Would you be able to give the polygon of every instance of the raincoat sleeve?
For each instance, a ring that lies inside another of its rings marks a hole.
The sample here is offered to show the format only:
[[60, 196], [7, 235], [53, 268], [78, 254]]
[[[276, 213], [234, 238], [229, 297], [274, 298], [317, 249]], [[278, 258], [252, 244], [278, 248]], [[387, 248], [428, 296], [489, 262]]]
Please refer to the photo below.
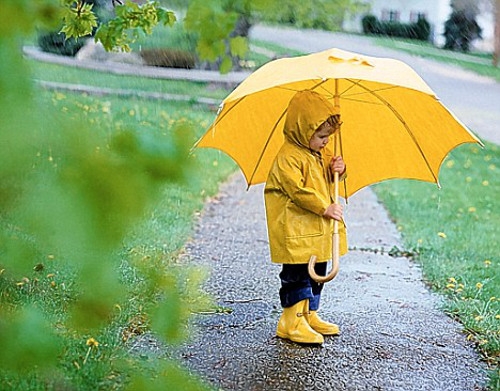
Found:
[[294, 204], [302, 208], [308, 210], [317, 215], [322, 216], [329, 205], [329, 200], [321, 196], [317, 190], [311, 184], [325, 181], [322, 177], [322, 173], [312, 169], [302, 161], [296, 158], [290, 158], [281, 159], [277, 162], [280, 174], [280, 183], [284, 191]]

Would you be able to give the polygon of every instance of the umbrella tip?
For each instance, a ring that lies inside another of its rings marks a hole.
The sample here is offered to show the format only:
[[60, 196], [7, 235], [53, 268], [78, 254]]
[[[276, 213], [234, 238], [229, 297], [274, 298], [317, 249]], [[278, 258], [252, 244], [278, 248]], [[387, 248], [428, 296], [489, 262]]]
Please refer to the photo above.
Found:
[[223, 109], [224, 107], [224, 102], [221, 102], [219, 105], [216, 115], [217, 117]]

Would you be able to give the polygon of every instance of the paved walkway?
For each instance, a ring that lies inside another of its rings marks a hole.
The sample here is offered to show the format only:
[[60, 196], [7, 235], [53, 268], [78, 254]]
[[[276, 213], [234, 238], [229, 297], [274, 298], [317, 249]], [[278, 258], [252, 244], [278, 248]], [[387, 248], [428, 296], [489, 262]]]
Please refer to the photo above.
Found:
[[[278, 298], [279, 266], [270, 264], [261, 186], [252, 187], [247, 193], [243, 178], [238, 174], [222, 188], [218, 197], [208, 203], [199, 222], [196, 235], [187, 247], [187, 257], [196, 264], [205, 266], [213, 272], [206, 286], [220, 306], [231, 309], [231, 313], [198, 316], [195, 321], [198, 331], [197, 336], [179, 351], [178, 355], [190, 369], [200, 374], [219, 390], [390, 390], [396, 391], [482, 390], [486, 380], [485, 367], [461, 331], [461, 326], [439, 311], [440, 298], [429, 291], [423, 283], [420, 268], [407, 258], [393, 258], [384, 253], [354, 250], [342, 259], [340, 275], [326, 286], [321, 310], [325, 317], [340, 323], [342, 336], [327, 338], [323, 348], [305, 347], [275, 338], [275, 328], [281, 310]], [[357, 249], [403, 248], [396, 229], [370, 189], [364, 189], [351, 198], [346, 214], [350, 246]], [[254, 30], [254, 36], [305, 51], [313, 51], [335, 46], [372, 55], [388, 54], [359, 41], [345, 42], [350, 36], [318, 32], [305, 32], [261, 28]], [[480, 118], [469, 119], [471, 113], [483, 110], [472, 102], [452, 98], [471, 86], [455, 85], [455, 79], [465, 76], [461, 70], [426, 62], [422, 67], [433, 72], [427, 79], [444, 79], [433, 87], [442, 96], [446, 96], [445, 102], [459, 111], [467, 124], [484, 138], [499, 143], [496, 126], [485, 126]], [[478, 84], [484, 89], [497, 93], [498, 85], [488, 80], [467, 74], [464, 80]], [[425, 61], [417, 58], [410, 58], [414, 63]], [[443, 75], [452, 75], [451, 82]]]
[[23, 49], [24, 54], [29, 57], [40, 61], [53, 63], [68, 66], [73, 66], [120, 75], [132, 75], [157, 79], [188, 80], [194, 81], [233, 84], [241, 82], [244, 78], [248, 76], [250, 72], [230, 72], [223, 75], [216, 71], [194, 70], [167, 68], [148, 66], [141, 66], [113, 61], [78, 60], [72, 57], [58, 55], [41, 51], [35, 47], [26, 46]]
[[[217, 390], [264, 390], [287, 391], [336, 390], [432, 391], [443, 390], [466, 391], [481, 390], [485, 382], [485, 367], [480, 361], [472, 345], [466, 341], [460, 325], [439, 311], [440, 299], [426, 288], [422, 281], [419, 266], [405, 258], [394, 258], [386, 254], [355, 250], [341, 259], [340, 272], [336, 279], [326, 285], [320, 310], [325, 318], [337, 322], [343, 331], [340, 337], [328, 337], [323, 347], [304, 347], [275, 337], [275, 328], [281, 311], [278, 296], [280, 267], [270, 263], [265, 221], [262, 186], [253, 186], [247, 193], [243, 177], [238, 172], [221, 190], [220, 194], [208, 203], [198, 224], [196, 235], [188, 245], [186, 257], [193, 263], [207, 268], [212, 274], [205, 287], [213, 296], [219, 306], [231, 309], [231, 313], [199, 315], [195, 318], [196, 336], [175, 355], [193, 371], [212, 383]], [[398, 233], [383, 208], [368, 188], [352, 196], [346, 214], [350, 246], [365, 249], [402, 247]]]

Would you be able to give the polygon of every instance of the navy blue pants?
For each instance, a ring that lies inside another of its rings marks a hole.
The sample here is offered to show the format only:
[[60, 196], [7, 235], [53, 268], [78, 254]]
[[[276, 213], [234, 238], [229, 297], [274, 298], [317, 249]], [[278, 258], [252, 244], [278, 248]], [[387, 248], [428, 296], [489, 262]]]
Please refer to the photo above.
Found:
[[[318, 310], [321, 292], [324, 284], [316, 282], [309, 276], [308, 269], [308, 264], [283, 264], [282, 270], [279, 276], [281, 280], [281, 288], [279, 292], [280, 296], [281, 304], [283, 308], [289, 307], [305, 299], [309, 299], [309, 310], [314, 311]], [[327, 269], [327, 262], [315, 263], [315, 271], [320, 276], [325, 276]]]

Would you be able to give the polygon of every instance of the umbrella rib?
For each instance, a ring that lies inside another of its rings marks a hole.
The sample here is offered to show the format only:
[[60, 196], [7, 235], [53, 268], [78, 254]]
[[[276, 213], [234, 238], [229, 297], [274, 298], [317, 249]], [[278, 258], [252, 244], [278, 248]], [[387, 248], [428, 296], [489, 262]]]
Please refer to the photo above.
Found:
[[[359, 92], [352, 94], [347, 94], [350, 90], [364, 80], [360, 79], [356, 82], [350, 79], [345, 79], [352, 83], [352, 84], [339, 94], [339, 97], [342, 97], [343, 100], [347, 100], [355, 102], [377, 105], [381, 103], [364, 101], [361, 99], [359, 99], [353, 98], [358, 95], [363, 95], [367, 92]], [[391, 89], [397, 88], [397, 86], [388, 86], [383, 88], [372, 90], [376, 92], [381, 91], [385, 91]], [[331, 94], [331, 91], [323, 87], [322, 90], [328, 93]], [[332, 96], [326, 99], [330, 99], [334, 97]], [[324, 84], [320, 83], [319, 85]]]
[[370, 102], [365, 100], [359, 99], [342, 97], [343, 100], [345, 101], [356, 102], [365, 104], [370, 105], [375, 105], [379, 106], [384, 105], [383, 103], [379, 102]]
[[[347, 94], [347, 92], [363, 81], [362, 79], [358, 79], [356, 83], [351, 79], [345, 79], [348, 81], [352, 83], [351, 86], [346, 89], [346, 90], [339, 94], [344, 99], [348, 99], [348, 97], [353, 97], [357, 95], [363, 95], [366, 93], [364, 92], [358, 92], [351, 94]], [[385, 91], [397, 88], [400, 88], [397, 86], [391, 85], [386, 87], [370, 90], [368, 89], [369, 93], [374, 92]]]
[[[296, 89], [288, 87], [286, 87], [283, 85], [277, 85], [279, 86], [275, 86], [275, 88], [284, 90], [297, 92], [303, 90], [301, 89]], [[328, 81], [327, 79], [321, 79], [321, 81], [317, 83], [317, 84], [310, 88], [310, 90], [314, 90], [320, 86]], [[315, 79], [310, 79], [311, 81]]]
[[286, 113], [288, 111], [285, 109], [282, 113], [279, 118], [276, 122], [273, 128], [268, 137], [259, 157], [252, 173], [248, 181], [248, 183], [247, 190], [248, 190], [250, 186], [254, 176], [255, 175], [260, 164], [262, 160], [264, 153], [267, 148], [269, 143], [272, 138], [273, 135], [277, 128], [279, 123]]
[[230, 108], [219, 117], [219, 115], [216, 119], [213, 125], [212, 126], [213, 129], [215, 129], [215, 126], [230, 112], [247, 97], [246, 95], [242, 97]]
[[[276, 130], [279, 123], [285, 115], [287, 111], [287, 109], [285, 109], [280, 116], [276, 122], [267, 139], [265, 144], [259, 157], [252, 173], [248, 181], [248, 185], [247, 190], [249, 188], [262, 160], [264, 153], [267, 148], [270, 141]], [[326, 79], [322, 79], [322, 80], [311, 88], [311, 90], [313, 90], [320, 86], [327, 81]], [[277, 86], [277, 88], [285, 89], [287, 90], [296, 91], [294, 90], [289, 88], [285, 88], [282, 86]]]
[[375, 92], [360, 84], [360, 81], [354, 81], [350, 79], [345, 79], [355, 84], [366, 91], [371, 94], [379, 100], [391, 110], [396, 117], [402, 124], [410, 136], [421, 155], [425, 162], [436, 183], [439, 185], [438, 179], [434, 173], [423, 151], [417, 141], [413, 133], [403, 118], [393, 106], [386, 100]]
[[[320, 87], [329, 80], [327, 79], [323, 79], [313, 87], [312, 86], [311, 90], [315, 90]], [[332, 93], [326, 89], [323, 89], [326, 91]]]

